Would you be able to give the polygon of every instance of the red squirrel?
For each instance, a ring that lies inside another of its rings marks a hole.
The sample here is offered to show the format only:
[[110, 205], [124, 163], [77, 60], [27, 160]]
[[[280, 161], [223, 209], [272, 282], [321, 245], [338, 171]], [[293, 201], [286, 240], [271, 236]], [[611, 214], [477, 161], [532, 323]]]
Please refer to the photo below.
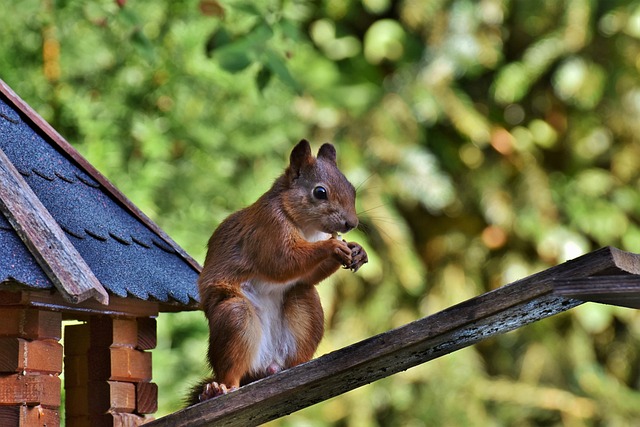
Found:
[[356, 190], [336, 166], [336, 149], [329, 142], [322, 145], [314, 158], [308, 141], [302, 140], [292, 149], [289, 165], [268, 191], [253, 204], [231, 215], [220, 224], [209, 240], [207, 256], [198, 283], [202, 307], [208, 320], [210, 332], [208, 360], [215, 375], [194, 387], [189, 398], [190, 405], [228, 392], [248, 383], [310, 360], [313, 356], [324, 333], [324, 314], [315, 285], [330, 276], [341, 266], [355, 272], [368, 261], [366, 252], [359, 243], [344, 241], [336, 235], [357, 228], [358, 220], [355, 209]]

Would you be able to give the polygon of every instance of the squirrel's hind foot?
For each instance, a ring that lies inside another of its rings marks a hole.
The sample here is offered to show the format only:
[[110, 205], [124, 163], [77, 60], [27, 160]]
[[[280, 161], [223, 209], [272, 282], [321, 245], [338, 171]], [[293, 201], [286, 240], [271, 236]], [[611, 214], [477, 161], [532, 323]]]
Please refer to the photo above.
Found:
[[198, 397], [199, 401], [202, 402], [218, 396], [226, 394], [235, 390], [237, 390], [237, 387], [233, 387], [229, 388], [224, 384], [213, 381], [204, 385], [202, 392]]

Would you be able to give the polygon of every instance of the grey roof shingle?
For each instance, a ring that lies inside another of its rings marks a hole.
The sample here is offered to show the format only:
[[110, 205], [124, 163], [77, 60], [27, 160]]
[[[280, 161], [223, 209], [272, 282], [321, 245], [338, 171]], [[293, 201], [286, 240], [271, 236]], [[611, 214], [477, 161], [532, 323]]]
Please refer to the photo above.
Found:
[[[0, 95], [0, 146], [31, 188], [67, 235], [69, 239], [106, 289], [111, 293], [122, 297], [133, 296], [139, 299], [193, 305], [198, 299], [196, 283], [198, 272], [180, 253], [113, 197], [99, 182], [89, 175], [7, 100]], [[4, 216], [0, 214], [0, 286], [11, 279], [29, 287], [40, 289], [53, 288], [52, 284]]]

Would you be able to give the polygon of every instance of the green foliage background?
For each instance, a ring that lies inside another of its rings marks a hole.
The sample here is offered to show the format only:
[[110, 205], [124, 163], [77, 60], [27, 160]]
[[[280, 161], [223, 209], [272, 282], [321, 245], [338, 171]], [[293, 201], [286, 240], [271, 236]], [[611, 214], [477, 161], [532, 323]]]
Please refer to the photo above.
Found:
[[[355, 275], [343, 271], [320, 286], [328, 330], [318, 354], [351, 344], [607, 244], [640, 253], [640, 120], [640, 2], [572, 0], [399, 0], [134, 1], [23, 0], [4, 3], [0, 21], [0, 72], [2, 78], [195, 258], [203, 261], [207, 237], [225, 216], [259, 197], [284, 167], [290, 148], [303, 136], [316, 145], [333, 140], [344, 172], [358, 188], [362, 227], [349, 237], [366, 246], [371, 262]], [[510, 425], [624, 426], [639, 422], [640, 412], [640, 320], [636, 311], [586, 304], [574, 310], [458, 352], [287, 417], [273, 424], [304, 426], [347, 425], [351, 426]], [[206, 323], [200, 312], [160, 316], [158, 349], [154, 351], [154, 379], [161, 387], [159, 416], [178, 409], [188, 386], [205, 373]]]

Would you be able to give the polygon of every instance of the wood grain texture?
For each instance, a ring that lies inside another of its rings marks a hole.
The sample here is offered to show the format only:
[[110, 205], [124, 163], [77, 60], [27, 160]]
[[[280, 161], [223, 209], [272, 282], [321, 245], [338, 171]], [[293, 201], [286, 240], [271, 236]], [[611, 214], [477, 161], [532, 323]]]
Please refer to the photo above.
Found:
[[115, 347], [136, 347], [138, 340], [138, 325], [135, 318], [115, 318], [107, 316], [95, 316], [89, 321], [90, 329], [90, 347], [94, 348]]
[[91, 348], [87, 354], [88, 366], [90, 367], [88, 375], [90, 381], [103, 381], [101, 380], [132, 382], [150, 381], [152, 377], [152, 353], [125, 347], [114, 347], [98, 349]]
[[136, 348], [140, 350], [151, 350], [157, 347], [157, 323], [155, 318], [146, 317], [137, 319], [138, 327], [138, 332], [137, 343]]
[[10, 291], [0, 290], [0, 304], [7, 307], [36, 307], [45, 310], [54, 310], [63, 312], [63, 321], [67, 318], [75, 320], [88, 320], [96, 314], [102, 314], [112, 316], [139, 317], [153, 317], [159, 314], [159, 303], [152, 301], [144, 301], [133, 298], [122, 298], [111, 295], [108, 307], [92, 299], [77, 303], [72, 303], [66, 300], [58, 292], [31, 290], [24, 290]]
[[65, 425], [68, 427], [136, 427], [144, 424], [148, 419], [140, 415], [125, 413], [107, 413], [105, 414], [91, 417], [87, 416], [81, 416], [65, 417]]
[[89, 405], [91, 414], [96, 414], [108, 412], [133, 413], [136, 407], [136, 389], [135, 384], [126, 382], [110, 381], [105, 382], [89, 383]]
[[108, 304], [109, 297], [106, 291], [61, 228], [13, 165], [4, 152], [0, 148], [0, 209], [35, 259], [59, 292], [69, 301], [75, 303], [93, 298], [103, 304]]
[[301, 365], [243, 387], [236, 391], [193, 406], [157, 420], [147, 425], [156, 427], [199, 426], [246, 426], [257, 425], [288, 414], [327, 399], [499, 334], [504, 333], [567, 310], [583, 302], [553, 294], [554, 279], [584, 277], [602, 274], [640, 274], [640, 257], [611, 248], [604, 248], [464, 302], [440, 312], [333, 352]]
[[41, 405], [45, 407], [54, 409], [59, 408], [61, 400], [61, 379], [54, 375], [42, 374], [29, 374], [25, 375], [17, 374], [0, 376], [0, 405], [26, 405], [30, 406]]
[[16, 337], [30, 339], [52, 339], [56, 341], [61, 339], [61, 334], [62, 316], [60, 312], [47, 311], [43, 310], [19, 308], [7, 307], [0, 307], [0, 337]]
[[92, 417], [90, 427], [136, 427], [142, 425], [146, 422], [146, 418], [137, 414], [121, 413], [109, 413], [102, 416]]
[[7, 427], [54, 427], [60, 425], [60, 412], [56, 409], [49, 409], [38, 406], [33, 406], [19, 405], [17, 406], [0, 406], [0, 426]]
[[136, 391], [136, 408], [135, 412], [139, 414], [151, 414], [156, 412], [158, 405], [158, 387], [155, 383], [147, 382], [135, 383]]
[[53, 340], [39, 340], [33, 341], [20, 338], [0, 338], [0, 373], [14, 373], [19, 372], [30, 373], [34, 372], [56, 374], [62, 373], [63, 355], [63, 349], [61, 344]]
[[581, 278], [573, 278], [554, 281], [555, 294], [588, 302], [594, 302], [632, 308], [640, 309], [640, 275], [618, 275], [608, 276], [596, 276]]

